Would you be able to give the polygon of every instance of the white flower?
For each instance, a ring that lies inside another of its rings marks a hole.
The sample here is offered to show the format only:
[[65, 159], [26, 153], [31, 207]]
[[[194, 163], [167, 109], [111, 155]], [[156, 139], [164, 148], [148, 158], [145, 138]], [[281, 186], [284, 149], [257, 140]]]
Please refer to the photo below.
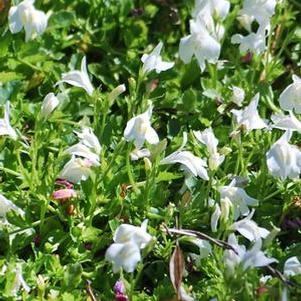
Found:
[[15, 130], [11, 127], [10, 122], [10, 103], [11, 102], [7, 101], [5, 106], [4, 113], [4, 118], [2, 119], [0, 119], [0, 136], [6, 135], [10, 136], [13, 140], [16, 140], [17, 138], [17, 134]]
[[212, 232], [216, 232], [217, 231], [217, 227], [218, 221], [221, 215], [221, 210], [219, 205], [217, 204], [215, 204], [215, 209], [212, 215], [211, 216], [211, 228]]
[[270, 258], [266, 256], [265, 255], [263, 251], [261, 251], [262, 242], [259, 238], [259, 240], [256, 240], [251, 250], [246, 251], [242, 258], [242, 265], [244, 270], [255, 267], [263, 267], [275, 262], [279, 262], [274, 258]]
[[291, 110], [295, 110], [296, 113], [300, 114], [301, 112], [301, 80], [298, 76], [294, 75], [292, 76], [293, 82], [293, 83], [288, 86], [281, 94], [279, 99], [280, 107], [284, 110], [288, 111]]
[[206, 145], [207, 149], [209, 153], [215, 153], [217, 152], [218, 140], [215, 136], [213, 131], [211, 127], [210, 127], [201, 132], [202, 131], [195, 131], [193, 132], [198, 141]]
[[232, 250], [226, 250], [224, 253], [224, 261], [229, 273], [233, 274], [236, 266], [240, 265], [245, 270], [256, 267], [261, 267], [266, 266], [272, 263], [278, 261], [275, 259], [266, 257], [264, 253], [261, 249], [262, 244], [261, 239], [255, 241], [254, 245], [250, 250], [246, 250], [246, 247], [243, 245], [239, 245], [236, 238], [235, 234], [230, 234], [228, 239], [228, 243], [236, 250], [237, 254]]
[[223, 257], [225, 265], [226, 266], [229, 273], [233, 274], [235, 270], [235, 267], [239, 265], [241, 262], [243, 257], [246, 252], [246, 247], [243, 245], [239, 245], [237, 241], [236, 237], [234, 234], [230, 234], [228, 238], [228, 243], [234, 248], [237, 253], [237, 255], [234, 251], [230, 250], [226, 250]]
[[216, 153], [211, 154], [208, 161], [208, 165], [210, 170], [216, 170], [224, 161], [225, 157], [224, 155], [220, 155], [217, 151]]
[[160, 141], [158, 135], [155, 130], [151, 127], [151, 123], [150, 121], [152, 114], [153, 107], [154, 106], [150, 105], [147, 111], [129, 120], [124, 131], [124, 136], [127, 141], [131, 141], [134, 140], [134, 145], [135, 143], [136, 148], [140, 149], [143, 145], [145, 141], [145, 139], [148, 143], [152, 144], [156, 144]]
[[204, 71], [206, 66], [205, 63], [206, 59], [210, 63], [217, 63], [220, 53], [221, 47], [219, 42], [218, 42], [216, 34], [212, 33], [215, 31], [214, 28], [208, 28], [208, 23], [207, 26], [201, 18], [197, 18], [196, 20], [190, 20], [190, 30], [191, 34], [181, 39], [179, 47], [179, 55], [182, 61], [186, 64], [190, 62], [193, 55], [195, 55], [199, 64], [201, 71]]
[[272, 127], [284, 130], [289, 130], [296, 131], [301, 133], [301, 123], [296, 117], [292, 111], [289, 111], [289, 115], [284, 115], [283, 113], [273, 114], [271, 117], [271, 119], [273, 123]]
[[259, 116], [257, 109], [258, 104], [259, 100], [259, 93], [257, 93], [248, 106], [241, 110], [236, 110], [234, 109], [230, 111], [234, 114], [238, 127], [242, 126], [248, 131], [255, 129], [261, 129], [267, 127], [267, 125], [263, 119]]
[[291, 258], [287, 259], [284, 265], [284, 275], [287, 277], [298, 275], [300, 275], [301, 273], [301, 264], [297, 257], [295, 256], [293, 257], [289, 257]]
[[98, 155], [100, 155], [102, 149], [99, 141], [95, 134], [94, 134], [92, 129], [88, 127], [82, 128], [82, 131], [80, 132], [75, 132], [80, 139], [82, 140], [79, 142], [88, 147], [95, 153]]
[[133, 272], [135, 269], [137, 264], [141, 259], [140, 249], [144, 249], [152, 240], [152, 236], [146, 232], [147, 224], [147, 220], [145, 220], [140, 227], [132, 226], [134, 225], [124, 224], [120, 225], [115, 232], [113, 239], [114, 243], [107, 249], [105, 257], [107, 261], [111, 262], [113, 265], [113, 272], [115, 273], [119, 272], [123, 268], [127, 272]]
[[82, 57], [81, 67], [81, 71], [77, 70], [69, 71], [68, 73], [64, 73], [63, 72], [61, 81], [57, 82], [56, 85], [65, 82], [76, 87], [82, 88], [91, 96], [93, 93], [94, 89], [89, 78], [86, 65], [86, 57]]
[[38, 36], [42, 35], [45, 30], [46, 30], [48, 19], [45, 13], [42, 11], [35, 9], [34, 5], [34, 0], [25, 0], [16, 6], [12, 6], [9, 11], [9, 27], [10, 31], [14, 34], [20, 32], [24, 26], [25, 32], [25, 40], [26, 42]]
[[219, 165], [223, 163], [225, 156], [218, 153], [217, 148], [218, 144], [218, 140], [215, 136], [213, 131], [212, 128], [208, 128], [202, 132], [198, 131], [194, 131], [194, 134], [197, 139], [197, 140], [206, 145], [207, 149], [209, 153], [209, 166], [210, 170], [216, 170]]
[[126, 86], [123, 84], [122, 84], [118, 86], [111, 91], [108, 97], [108, 98], [111, 104], [112, 103], [118, 98], [117, 97], [126, 91]]
[[46, 118], [50, 116], [50, 115], [55, 109], [58, 106], [59, 102], [58, 98], [56, 97], [54, 93], [50, 93], [46, 95], [43, 101], [41, 108], [41, 113], [42, 117]]
[[14, 211], [22, 216], [26, 215], [25, 214], [25, 212], [14, 204], [14, 203], [6, 198], [2, 195], [0, 193], [0, 219], [2, 219], [6, 224], [6, 215], [9, 211], [13, 210]]
[[160, 42], [159, 43], [153, 50], [150, 54], [143, 54], [141, 60], [143, 63], [143, 71], [144, 73], [148, 73], [152, 71], [152, 70], [156, 70], [157, 73], [160, 73], [161, 71], [165, 71], [172, 68], [175, 64], [172, 62], [166, 62], [162, 61], [160, 54], [164, 43]]
[[96, 154], [91, 151], [90, 148], [85, 145], [81, 143], [78, 143], [74, 145], [68, 148], [68, 149], [65, 151], [71, 155], [77, 156], [85, 158], [89, 160], [93, 166], [99, 166], [100, 164], [99, 159], [99, 155]]
[[265, 285], [267, 282], [273, 278], [271, 275], [267, 275], [260, 277], [259, 281], [261, 285]]
[[100, 164], [100, 160], [99, 156], [101, 151], [101, 146], [98, 139], [93, 132], [94, 131], [90, 128], [84, 128], [83, 127], [82, 132], [75, 132], [80, 139], [80, 142], [70, 147], [66, 150], [66, 152], [72, 155], [79, 156], [85, 158], [89, 160], [93, 166], [99, 166]]
[[135, 270], [136, 266], [141, 259], [140, 249], [139, 248], [134, 242], [130, 241], [129, 241], [125, 243], [113, 243], [107, 250], [105, 255], [105, 259], [113, 264], [113, 272], [116, 273], [120, 272], [121, 269], [129, 273], [133, 272]]
[[[295, 256], [293, 257], [289, 257], [291, 258], [287, 259], [284, 265], [284, 269], [283, 272], [286, 277], [289, 277], [301, 274], [301, 265], [297, 257]], [[287, 287], [284, 287], [284, 288], [281, 295], [281, 301], [288, 301], [288, 292]]]
[[230, 8], [230, 3], [226, 0], [196, 0], [195, 3], [195, 7], [192, 13], [192, 15], [194, 18], [198, 16], [200, 14], [203, 16], [217, 17], [221, 19], [222, 21], [228, 15]]
[[201, 259], [209, 256], [212, 252], [212, 248], [209, 242], [206, 240], [195, 238], [190, 237], [189, 240], [191, 242], [196, 245], [199, 249], [199, 252], [198, 259]]
[[299, 149], [294, 145], [288, 143], [292, 135], [292, 131], [287, 130], [281, 138], [274, 143], [271, 148], [266, 154], [267, 160], [267, 165], [270, 172], [274, 177], [278, 177], [284, 180], [287, 178], [293, 179], [298, 178], [301, 171], [301, 153]]
[[216, 203], [214, 206], [215, 206], [215, 209], [212, 215], [211, 216], [211, 228], [212, 232], [216, 232], [217, 230], [218, 221], [220, 220], [227, 221], [229, 217], [230, 211], [233, 206], [233, 205], [230, 200], [227, 197], [222, 199], [221, 198], [220, 205]]
[[267, 237], [268, 236], [270, 232], [264, 228], [260, 227], [252, 220], [255, 210], [253, 209], [251, 213], [246, 217], [243, 219], [232, 224], [231, 228], [230, 229], [238, 231], [241, 235], [245, 237], [249, 240], [252, 241]]
[[195, 176], [198, 176], [205, 180], [209, 180], [208, 174], [206, 169], [205, 167], [207, 166], [206, 162], [202, 159], [198, 157], [197, 157], [190, 152], [188, 151], [176, 151], [160, 161], [161, 164], [173, 164], [178, 163], [182, 164], [183, 169], [188, 171]]
[[[244, 3], [243, 8], [240, 12], [240, 16], [238, 18], [243, 26], [250, 32], [247, 36], [243, 36], [239, 34], [236, 34], [232, 36], [231, 42], [235, 44], [240, 44], [240, 51], [245, 52], [250, 51], [255, 53], [260, 54], [266, 50], [266, 39], [268, 34], [270, 30], [270, 19], [275, 12], [276, 0], [245, 0]], [[251, 32], [251, 25], [254, 20], [258, 21], [259, 27], [256, 33]]]
[[59, 178], [61, 178], [73, 183], [79, 183], [80, 181], [84, 181], [88, 179], [90, 175], [91, 171], [91, 168], [93, 164], [90, 160], [86, 159], [77, 158], [73, 155], [72, 157], [65, 165], [59, 176]]
[[231, 209], [233, 206], [232, 202], [226, 197], [224, 198], [222, 198], [220, 202], [221, 214], [221, 216], [220, 216], [222, 220], [227, 221], [229, 217]]
[[245, 97], [245, 91], [241, 88], [236, 86], [232, 86], [233, 96], [232, 94], [231, 101], [234, 102], [237, 106], [241, 106], [243, 101], [244, 101]]
[[240, 13], [240, 14], [237, 18], [242, 26], [249, 32], [253, 31], [252, 30], [251, 26], [253, 21], [254, 21], [254, 18], [253, 17], [246, 14], [244, 14]]
[[261, 26], [269, 23], [271, 18], [275, 12], [276, 2], [276, 0], [244, 0], [243, 7], [241, 11], [240, 10], [240, 15], [246, 15], [252, 20], [256, 20]]
[[131, 160], [134, 161], [135, 161], [141, 158], [149, 157], [151, 154], [149, 150], [145, 148], [141, 149], [134, 149], [130, 154]]
[[248, 207], [249, 206], [254, 206], [258, 205], [258, 200], [253, 198], [248, 195], [247, 194], [243, 188], [233, 186], [233, 182], [231, 182], [229, 186], [223, 186], [219, 188], [221, 199], [225, 199], [226, 198], [231, 201], [233, 205], [234, 215], [234, 221], [235, 219], [236, 221], [239, 216], [244, 216], [248, 215], [250, 211]]
[[236, 34], [231, 37], [231, 43], [234, 44], [240, 44], [239, 47], [240, 52], [244, 53], [249, 51], [258, 54], [260, 54], [266, 50], [266, 35], [267, 37], [266, 29], [263, 28], [259, 28], [256, 33], [252, 32], [246, 36], [244, 36], [240, 34]]
[[141, 226], [141, 227], [134, 226], [129, 224], [123, 224], [118, 227], [114, 235], [113, 239], [115, 243], [125, 243], [129, 241], [131, 241], [137, 245], [140, 249], [144, 249], [151, 241], [152, 240], [152, 236], [151, 235], [147, 233], [147, 224], [148, 220], [144, 220], [144, 221]]
[[24, 279], [22, 273], [22, 267], [20, 263], [17, 263], [15, 270], [14, 268], [15, 276], [14, 280], [10, 293], [11, 295], [16, 296], [20, 289], [22, 288], [28, 293], [30, 292], [30, 288]]

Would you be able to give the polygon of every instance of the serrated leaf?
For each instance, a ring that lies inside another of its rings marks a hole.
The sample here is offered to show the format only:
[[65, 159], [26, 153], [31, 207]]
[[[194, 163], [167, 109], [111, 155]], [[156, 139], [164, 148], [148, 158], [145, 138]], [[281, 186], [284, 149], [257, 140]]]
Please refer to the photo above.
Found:
[[156, 180], [157, 183], [165, 181], [168, 181], [166, 182], [173, 180], [181, 178], [183, 176], [180, 174], [176, 174], [171, 172], [163, 171], [164, 172], [160, 172], [157, 177]]

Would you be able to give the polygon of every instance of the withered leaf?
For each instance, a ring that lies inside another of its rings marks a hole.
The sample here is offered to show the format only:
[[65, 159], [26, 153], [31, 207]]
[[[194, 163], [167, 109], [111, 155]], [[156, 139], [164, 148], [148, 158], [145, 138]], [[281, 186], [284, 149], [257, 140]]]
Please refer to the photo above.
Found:
[[177, 245], [174, 251], [170, 260], [169, 268], [170, 272], [170, 278], [174, 288], [178, 297], [180, 296], [180, 291], [183, 275], [185, 265], [184, 258], [182, 251], [178, 244]]

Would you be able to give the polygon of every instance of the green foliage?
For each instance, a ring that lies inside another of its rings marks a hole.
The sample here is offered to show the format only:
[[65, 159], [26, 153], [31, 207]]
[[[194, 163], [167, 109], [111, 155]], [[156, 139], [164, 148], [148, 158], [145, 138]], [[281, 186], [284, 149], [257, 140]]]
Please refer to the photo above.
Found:
[[[243, 132], [239, 138], [230, 135], [234, 127], [231, 111], [235, 106], [231, 100], [233, 84], [246, 90], [245, 106], [258, 91], [261, 95], [260, 116], [268, 119], [279, 109], [278, 96], [291, 82], [291, 74], [300, 74], [301, 51], [300, 5], [298, 1], [283, 1], [272, 20], [272, 34], [267, 52], [260, 56], [254, 56], [252, 62], [243, 62], [237, 46], [231, 43], [231, 35], [244, 30], [235, 19], [243, 1], [231, 1], [231, 12], [225, 24], [226, 32], [222, 45], [221, 60], [225, 60], [224, 68], [220, 69], [210, 63], [202, 74], [195, 58], [185, 66], [177, 56], [180, 38], [188, 34], [190, 14], [194, 1], [124, 0], [36, 0], [36, 7], [50, 14], [47, 29], [44, 34], [31, 41], [24, 43], [24, 30], [14, 35], [9, 31], [7, 18], [8, 8], [1, 9], [2, 2], [9, 6], [9, 1], [0, 1], [0, 98], [1, 108], [9, 100], [11, 104], [11, 123], [18, 133], [19, 139], [15, 141], [5, 136], [0, 137], [0, 190], [3, 195], [25, 211], [24, 217], [12, 212], [7, 214], [8, 224], [0, 224], [0, 301], [21, 300], [61, 300], [66, 301], [93, 300], [87, 289], [87, 281], [91, 281], [91, 289], [97, 300], [114, 300], [114, 283], [121, 277], [127, 285], [133, 301], [150, 300], [175, 300], [175, 292], [169, 278], [169, 262], [177, 238], [166, 233], [165, 228], [183, 228], [200, 231], [226, 241], [228, 232], [222, 229], [215, 233], [210, 232], [210, 219], [213, 209], [208, 206], [208, 199], [219, 200], [218, 186], [229, 185], [231, 175], [244, 176], [248, 179], [247, 193], [260, 201], [254, 219], [261, 226], [272, 230], [272, 225], [281, 228], [284, 218], [300, 218], [301, 206], [295, 202], [301, 195], [300, 180], [278, 181], [268, 173], [265, 154], [281, 135], [281, 130]], [[190, 242], [180, 240], [179, 244], [184, 251], [187, 272], [183, 281], [185, 289], [194, 294], [196, 300], [209, 300], [217, 297], [219, 301], [238, 300], [279, 300], [284, 285], [278, 278], [274, 278], [261, 290], [260, 277], [270, 273], [265, 269], [240, 270], [231, 278], [223, 262], [223, 251], [215, 245], [209, 257], [201, 258], [197, 248]], [[79, 131], [82, 126], [92, 127], [102, 146], [101, 167], [93, 167], [93, 173], [87, 181], [75, 185], [77, 197], [65, 202], [56, 201], [50, 196], [58, 188], [55, 183], [64, 165], [70, 158], [65, 150], [78, 141], [73, 131]], [[184, 148], [203, 158], [207, 156], [206, 149], [193, 138], [192, 130], [202, 130], [211, 126], [219, 140], [219, 149], [227, 154], [223, 165], [211, 175], [209, 182], [194, 178], [186, 178], [178, 165], [160, 165], [160, 160], [181, 146], [183, 133], [188, 132], [189, 142]], [[143, 261], [133, 274], [113, 274], [110, 263], [105, 261], [105, 252], [112, 242], [114, 232], [120, 224], [127, 223], [139, 226], [146, 217], [149, 221], [148, 231], [156, 239], [143, 253]], [[161, 142], [155, 147], [148, 145], [152, 153], [150, 167], [142, 160], [130, 162], [129, 153], [135, 147], [122, 139], [125, 126], [130, 118], [145, 111], [149, 100], [154, 106], [152, 125], [159, 134]], [[41, 102], [49, 92], [60, 93], [60, 88], [56, 85], [63, 73], [79, 68], [83, 55], [87, 58], [88, 72], [97, 91], [90, 97], [81, 89], [65, 85], [58, 109], [46, 120], [40, 117]], [[281, 271], [286, 258], [299, 255], [301, 250], [300, 229], [287, 230], [282, 228], [278, 236], [265, 250], [280, 261], [276, 266]], [[143, 77], [141, 71], [141, 55], [150, 52], [159, 41], [164, 41], [163, 60], [176, 62], [174, 69], [158, 74], [153, 72]], [[17, 263], [22, 265], [22, 275], [31, 289], [28, 293], [22, 288], [15, 295], [11, 294], [15, 281]], [[111, 104], [108, 99], [111, 90], [123, 82], [128, 90]], [[300, 285], [289, 287], [290, 300], [299, 301], [301, 294]], [[292, 282], [301, 284], [300, 275], [292, 278]], [[299, 144], [297, 133], [291, 143]], [[180, 192], [184, 182], [187, 188], [185, 193]]]

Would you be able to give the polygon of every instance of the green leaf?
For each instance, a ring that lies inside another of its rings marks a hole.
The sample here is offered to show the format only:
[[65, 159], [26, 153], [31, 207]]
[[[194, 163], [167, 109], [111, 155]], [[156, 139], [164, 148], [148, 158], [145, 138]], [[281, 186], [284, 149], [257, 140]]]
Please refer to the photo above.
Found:
[[80, 283], [83, 270], [81, 264], [77, 263], [70, 265], [67, 268], [67, 269], [64, 274], [64, 286], [69, 290], [70, 290], [77, 287]]
[[99, 235], [100, 235], [102, 231], [96, 228], [90, 227], [89, 228], [85, 228], [82, 232], [82, 238], [84, 242], [93, 242], [99, 239]]
[[2, 71], [4, 72], [0, 72], [0, 81], [2, 84], [7, 83], [11, 81], [23, 79], [23, 75], [19, 74], [15, 72], [8, 72]]
[[69, 301], [75, 301], [75, 298], [72, 294], [68, 293], [65, 292], [62, 296], [62, 299], [60, 300]]
[[163, 171], [164, 172], [160, 172], [156, 179], [157, 184], [158, 183], [164, 181], [169, 181], [181, 178], [182, 176], [181, 174], [177, 174], [169, 172]]
[[75, 19], [75, 15], [73, 12], [65, 11], [61, 11], [56, 13], [55, 13], [50, 17], [49, 22], [49, 28], [63, 28], [71, 26]]

